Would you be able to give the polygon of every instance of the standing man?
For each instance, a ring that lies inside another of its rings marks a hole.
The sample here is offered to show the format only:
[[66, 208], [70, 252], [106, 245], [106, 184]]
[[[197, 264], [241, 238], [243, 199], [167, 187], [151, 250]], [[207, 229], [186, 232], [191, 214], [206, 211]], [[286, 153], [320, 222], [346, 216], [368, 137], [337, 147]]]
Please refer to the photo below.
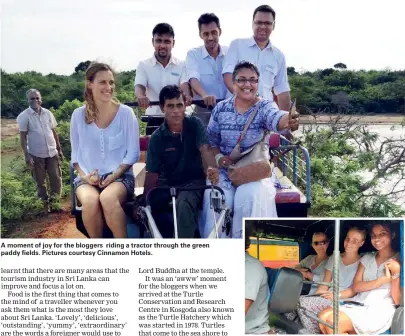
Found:
[[207, 126], [211, 115], [211, 109], [216, 103], [216, 99], [224, 99], [228, 92], [222, 76], [222, 72], [224, 60], [228, 47], [219, 44], [219, 38], [222, 32], [220, 26], [219, 18], [213, 13], [207, 13], [201, 15], [198, 20], [199, 36], [204, 41], [204, 45], [190, 50], [187, 55], [186, 60], [187, 77], [192, 89], [198, 96], [194, 97], [197, 100], [203, 99], [206, 107], [196, 106], [196, 116], [202, 120], [205, 126]]
[[[43, 200], [45, 211], [58, 210], [59, 208], [58, 200], [60, 196], [62, 183], [61, 170], [58, 155], [62, 160], [64, 159], [56, 129], [57, 123], [52, 113], [45, 108], [41, 107], [42, 101], [40, 92], [35, 89], [29, 89], [26, 94], [29, 105], [29, 107], [18, 115], [17, 120], [20, 132], [20, 140], [27, 165], [31, 168], [33, 177], [37, 183], [38, 196]], [[48, 174], [50, 185], [50, 197], [48, 197], [45, 182], [46, 174]]]
[[[206, 186], [206, 175], [214, 184], [218, 183], [219, 173], [215, 163], [215, 159], [210, 148], [204, 126], [198, 118], [193, 116], [185, 116], [186, 107], [184, 102], [185, 98], [180, 88], [175, 85], [168, 85], [161, 90], [159, 98], [160, 106], [165, 114], [165, 121], [152, 135], [148, 146], [146, 168], [147, 172], [145, 179], [144, 195], [147, 196], [151, 189], [157, 186], [183, 187]], [[198, 225], [198, 213], [201, 208], [204, 190], [181, 191], [176, 200], [176, 207], [178, 231], [179, 238], [193, 238]], [[168, 190], [154, 192], [151, 196], [151, 207], [157, 225], [164, 238], [171, 238], [173, 234], [173, 225], [165, 219], [159, 220], [157, 214], [168, 209], [168, 203], [172, 200]]]
[[265, 99], [274, 101], [272, 90], [274, 89], [274, 92], [277, 97], [279, 108], [280, 110], [289, 111], [290, 107], [290, 89], [288, 81], [286, 63], [284, 54], [270, 42], [270, 36], [275, 26], [275, 21], [276, 13], [269, 5], [261, 5], [254, 10], [252, 23], [253, 31], [253, 37], [244, 39], [237, 39], [231, 42], [225, 61], [223, 72], [224, 77], [224, 81], [228, 89], [232, 92], [232, 73], [234, 68], [237, 63], [243, 60], [248, 61], [254, 64], [258, 67], [260, 74], [259, 87], [258, 91], [259, 95]]
[[149, 59], [140, 62], [136, 70], [135, 85], [135, 94], [140, 108], [146, 108], [146, 116], [162, 117], [160, 118], [150, 118], [147, 125], [146, 131], [146, 135], [152, 134], [156, 127], [161, 125], [163, 121], [164, 115], [159, 106], [149, 106], [151, 101], [159, 101], [159, 93], [162, 88], [167, 85], [180, 85], [186, 96], [186, 105], [190, 107], [192, 100], [191, 93], [186, 76], [185, 63], [172, 56], [172, 49], [175, 43], [174, 36], [174, 31], [171, 25], [164, 23], [159, 23], [154, 28], [152, 32], [152, 44], [155, 50], [154, 55]]

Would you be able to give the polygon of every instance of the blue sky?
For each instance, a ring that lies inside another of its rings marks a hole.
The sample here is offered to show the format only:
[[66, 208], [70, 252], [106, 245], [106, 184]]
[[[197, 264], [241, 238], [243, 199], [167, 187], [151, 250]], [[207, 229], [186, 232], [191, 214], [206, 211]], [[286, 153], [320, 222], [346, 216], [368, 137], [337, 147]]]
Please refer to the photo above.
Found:
[[[22, 0], [2, 0], [1, 51], [1, 67], [9, 73], [32, 70], [44, 73], [71, 74], [79, 61], [96, 60], [109, 62], [117, 71], [135, 69], [139, 61], [152, 56], [151, 32], [156, 23], [165, 22], [172, 24], [176, 35], [176, 44], [172, 54], [183, 60], [189, 48], [202, 45], [198, 34], [197, 19], [202, 13], [213, 12], [219, 16], [223, 32], [220, 43], [227, 45], [235, 38], [252, 36], [251, 20], [254, 8], [267, 2], [252, 0], [234, 0], [230, 1], [206, 0], [152, 0], [146, 1], [132, 0], [40, 0], [36, 1]], [[405, 0], [338, 0], [275, 0], [267, 3], [276, 10], [276, 28], [271, 37], [272, 41], [286, 56], [288, 66], [293, 66], [298, 70], [314, 70], [320, 68], [332, 67], [336, 62], [343, 62], [351, 69], [405, 69], [405, 33], [400, 33], [405, 7]]]

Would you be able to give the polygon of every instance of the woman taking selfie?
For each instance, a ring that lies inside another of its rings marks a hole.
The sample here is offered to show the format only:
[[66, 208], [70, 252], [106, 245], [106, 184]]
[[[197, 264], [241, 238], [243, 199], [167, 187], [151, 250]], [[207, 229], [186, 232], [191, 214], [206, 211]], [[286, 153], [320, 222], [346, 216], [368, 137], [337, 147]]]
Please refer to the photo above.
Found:
[[[242, 217], [277, 217], [275, 198], [276, 191], [273, 182], [270, 178], [271, 174], [271, 168], [268, 161], [255, 162], [241, 167], [233, 166], [238, 163], [232, 153], [238, 144], [241, 153], [262, 142], [267, 146], [266, 150], [268, 154], [268, 141], [267, 132], [271, 131], [276, 132], [288, 129], [297, 130], [299, 123], [298, 114], [290, 115], [288, 111], [280, 111], [270, 100], [264, 100], [257, 96], [259, 77], [259, 71], [254, 64], [247, 62], [240, 62], [235, 67], [233, 74], [233, 83], [235, 96], [218, 103], [212, 112], [207, 131], [209, 141], [213, 149], [219, 171], [219, 185], [224, 191], [227, 206], [233, 209], [233, 221], [231, 238], [242, 238]], [[206, 191], [204, 199], [203, 218], [206, 234], [210, 232], [214, 226], [214, 215], [210, 204], [209, 191]], [[242, 136], [246, 127], [246, 133]]]
[[134, 177], [131, 166], [139, 159], [139, 129], [138, 122], [131, 108], [118, 102], [114, 97], [115, 84], [113, 71], [109, 65], [102, 63], [91, 63], [85, 74], [85, 105], [75, 110], [72, 115], [70, 128], [70, 137], [72, 149], [71, 162], [78, 176], [74, 181], [74, 188], [78, 200], [82, 205], [82, 216], [84, 225], [91, 238], [101, 238], [103, 233], [104, 220], [112, 232], [115, 238], [127, 238], [126, 217], [121, 204], [133, 197], [134, 187]]

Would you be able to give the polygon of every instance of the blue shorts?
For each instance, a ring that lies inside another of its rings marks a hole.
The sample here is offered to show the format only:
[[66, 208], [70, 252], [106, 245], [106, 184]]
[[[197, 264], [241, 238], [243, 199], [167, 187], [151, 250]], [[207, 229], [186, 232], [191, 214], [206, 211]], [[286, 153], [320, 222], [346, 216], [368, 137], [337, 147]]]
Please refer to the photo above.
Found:
[[[135, 179], [133, 175], [128, 174], [124, 174], [123, 176], [115, 180], [114, 182], [119, 182], [123, 183], [127, 191], [127, 200], [131, 200], [132, 199], [134, 195], [135, 183]], [[88, 183], [84, 181], [79, 178], [78, 180], [73, 182], [74, 190], [76, 193], [77, 188], [82, 185], [87, 184]], [[103, 189], [96, 186], [93, 186], [100, 192], [100, 194]]]

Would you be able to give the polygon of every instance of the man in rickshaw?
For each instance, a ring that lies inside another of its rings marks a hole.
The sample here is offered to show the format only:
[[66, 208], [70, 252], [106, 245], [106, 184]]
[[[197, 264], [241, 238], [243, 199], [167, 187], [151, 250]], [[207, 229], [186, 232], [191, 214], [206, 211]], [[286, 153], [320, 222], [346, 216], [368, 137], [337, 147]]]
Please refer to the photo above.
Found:
[[[206, 186], [206, 177], [214, 183], [218, 183], [218, 170], [215, 163], [215, 159], [210, 148], [204, 126], [199, 118], [185, 115], [186, 107], [184, 94], [177, 85], [168, 85], [161, 90], [159, 96], [160, 107], [165, 115], [165, 122], [152, 134], [147, 153], [146, 172], [144, 192], [145, 198], [152, 189], [158, 186], [181, 187]], [[202, 203], [203, 189], [193, 191], [181, 191], [177, 197], [176, 202], [177, 225], [179, 238], [193, 238], [197, 229], [198, 219], [198, 213]], [[157, 190], [150, 194], [152, 214], [163, 237], [173, 237], [172, 226], [165, 217], [159, 219], [158, 215], [168, 211], [171, 198], [169, 190]]]

